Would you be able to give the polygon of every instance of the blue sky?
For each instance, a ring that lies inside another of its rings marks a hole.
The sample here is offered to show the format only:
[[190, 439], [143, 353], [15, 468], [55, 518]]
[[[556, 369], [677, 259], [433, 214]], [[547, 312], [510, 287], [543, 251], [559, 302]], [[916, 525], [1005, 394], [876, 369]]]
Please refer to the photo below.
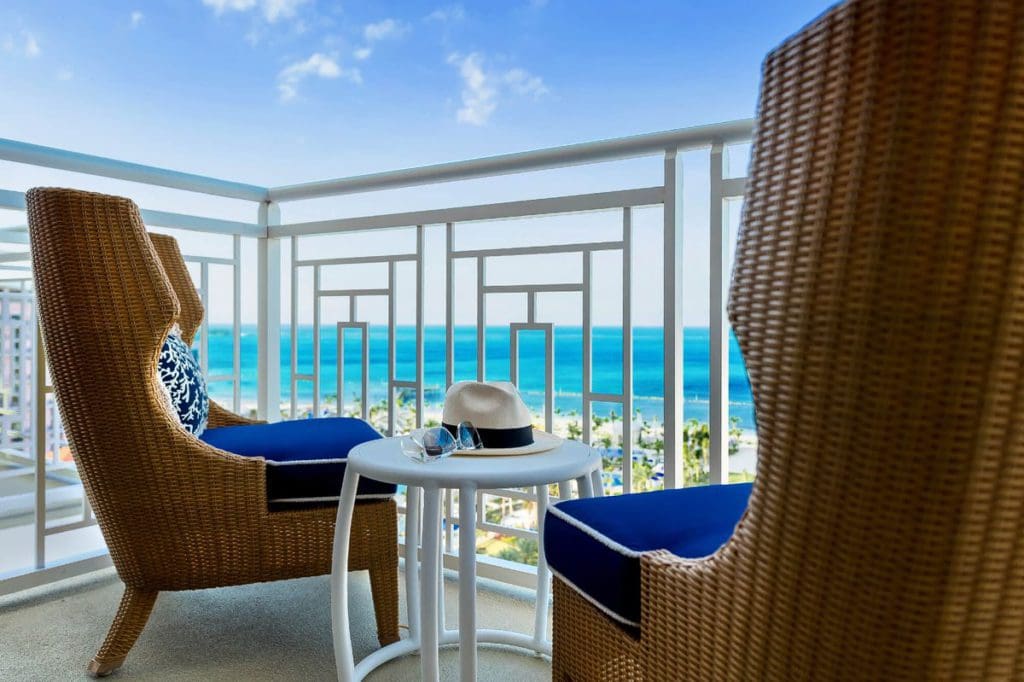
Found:
[[[768, 50], [826, 8], [824, 1], [752, 2], [584, 2], [529, 0], [451, 4], [443, 2], [329, 2], [325, 0], [175, 0], [80, 2], [69, 0], [6, 0], [0, 8], [0, 90], [4, 91], [0, 136], [266, 185], [285, 184], [749, 117], [754, 114], [761, 59]], [[516, 179], [501, 187], [472, 184], [394, 193], [383, 213], [406, 208], [480, 203], [482, 199], [547, 195], [550, 176]], [[139, 201], [148, 207], [252, 218], [249, 206], [138, 188]], [[565, 191], [645, 185], [658, 165], [643, 167], [627, 164], [565, 179]], [[286, 218], [368, 212], [380, 207], [381, 196], [285, 207]], [[0, 188], [21, 189], [51, 178], [19, 166], [0, 164]], [[104, 190], [109, 184], [90, 180], [78, 184]], [[246, 318], [254, 305], [246, 295]]]

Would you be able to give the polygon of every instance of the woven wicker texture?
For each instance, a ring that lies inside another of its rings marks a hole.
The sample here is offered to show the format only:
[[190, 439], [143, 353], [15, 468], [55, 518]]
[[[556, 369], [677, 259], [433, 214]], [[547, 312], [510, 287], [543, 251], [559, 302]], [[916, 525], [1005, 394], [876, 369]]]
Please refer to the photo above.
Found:
[[[268, 513], [265, 495], [265, 462], [261, 459], [245, 458], [215, 449], [188, 434], [166, 411], [155, 369], [160, 348], [171, 325], [178, 321], [187, 339], [192, 337], [203, 313], [174, 240], [156, 237], [159, 253], [144, 228], [137, 206], [127, 199], [64, 189], [36, 189], [26, 193], [33, 269], [47, 356], [62, 420], [89, 499], [126, 592], [106, 642], [89, 668], [96, 674], [106, 674], [119, 666], [145, 623], [158, 591], [214, 587], [323, 574], [330, 572], [335, 508]], [[350, 569], [370, 569], [381, 643], [397, 640], [397, 514], [393, 500], [358, 504], [353, 517]], [[221, 407], [218, 423], [232, 423]]]
[[[552, 663], [552, 679], [558, 682], [569, 679], [576, 680], [611, 680], [634, 681], [643, 679], [643, 671], [641, 666], [639, 637], [626, 627], [607, 617], [559, 578], [553, 583], [554, 611], [552, 631], [554, 656]], [[594, 652], [595, 643], [600, 643], [601, 652]]]
[[[1024, 2], [857, 0], [837, 6], [771, 53], [765, 62], [758, 125], [731, 290], [730, 317], [742, 349], [757, 406], [759, 449], [757, 480], [747, 514], [728, 545], [707, 560], [682, 560], [664, 551], [643, 557], [641, 639], [632, 653], [641, 663], [643, 679], [1024, 679], [1024, 166]], [[596, 679], [571, 658], [621, 656], [621, 638], [588, 602], [566, 599], [564, 584], [555, 590], [555, 626], [577, 628], [555, 634], [555, 668], [560, 678]]]

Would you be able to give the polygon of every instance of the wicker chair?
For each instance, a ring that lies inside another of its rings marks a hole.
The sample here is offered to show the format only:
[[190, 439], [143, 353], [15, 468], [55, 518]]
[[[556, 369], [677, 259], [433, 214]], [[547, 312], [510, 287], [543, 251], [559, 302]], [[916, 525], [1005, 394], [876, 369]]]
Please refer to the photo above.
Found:
[[[168, 330], [177, 321], [186, 340], [191, 340], [204, 312], [174, 240], [146, 233], [137, 207], [128, 199], [63, 189], [32, 189], [27, 195], [31, 247], [40, 318], [53, 382], [64, 425], [87, 494], [125, 590], [109, 634], [88, 668], [93, 675], [104, 676], [120, 667], [145, 624], [160, 590], [189, 590], [318, 575], [330, 572], [336, 508], [328, 507], [268, 512], [265, 460], [242, 457], [209, 446], [183, 430], [167, 412], [156, 372], [157, 357]], [[354, 514], [350, 570], [370, 570], [380, 644], [398, 640], [396, 503], [389, 499], [358, 504]], [[247, 421], [211, 403], [210, 425], [217, 428]]]
[[1019, 1], [854, 0], [833, 8], [771, 53], [764, 64], [760, 112], [728, 311], [744, 355], [757, 407], [759, 446], [757, 477], [746, 512], [725, 544], [709, 556], [684, 558], [662, 550], [639, 554], [639, 628], [623, 627], [562, 579], [555, 582], [554, 678], [558, 680], [1024, 679], [1024, 5]]

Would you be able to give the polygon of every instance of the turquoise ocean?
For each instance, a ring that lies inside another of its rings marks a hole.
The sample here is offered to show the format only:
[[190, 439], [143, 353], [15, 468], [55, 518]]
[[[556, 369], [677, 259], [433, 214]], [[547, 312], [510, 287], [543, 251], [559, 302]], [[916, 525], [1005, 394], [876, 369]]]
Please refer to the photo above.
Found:
[[[633, 329], [634, 359], [633, 373], [634, 405], [646, 418], [663, 418], [662, 328], [640, 327]], [[692, 327], [684, 328], [684, 417], [704, 421], [708, 418], [710, 345], [708, 328]], [[582, 327], [555, 327], [555, 408], [565, 413], [582, 411]], [[619, 394], [622, 389], [621, 327], [597, 327], [593, 328], [592, 391]], [[519, 343], [520, 390], [527, 404], [538, 413], [542, 410], [544, 394], [544, 340], [542, 332], [521, 332]], [[424, 362], [425, 400], [429, 406], [443, 403], [445, 368], [445, 327], [438, 324], [424, 328]], [[743, 429], [754, 429], [754, 410], [748, 381], [736, 339], [731, 337], [729, 384], [730, 415], [738, 418]], [[370, 402], [386, 398], [387, 362], [387, 327], [370, 326]], [[505, 380], [509, 379], [509, 333], [506, 326], [486, 329], [486, 379]], [[242, 393], [243, 403], [255, 403], [257, 386], [256, 364], [257, 342], [255, 325], [243, 325], [241, 341]], [[476, 378], [476, 327], [455, 327], [455, 380]], [[321, 329], [321, 397], [335, 396], [337, 389], [337, 333], [334, 327]], [[210, 325], [210, 375], [232, 373], [232, 338], [230, 325]], [[360, 387], [361, 367], [360, 331], [348, 330], [345, 337], [344, 381], [347, 404], [355, 398]], [[416, 332], [414, 326], [397, 327], [396, 379], [415, 381]], [[313, 327], [301, 326], [297, 334], [299, 374], [312, 374]], [[284, 401], [290, 396], [290, 332], [284, 327], [281, 342], [281, 394]], [[299, 406], [312, 404], [312, 382], [299, 381], [297, 395]], [[231, 386], [223, 382], [210, 385], [213, 395], [230, 403]], [[621, 414], [621, 404], [593, 404], [594, 413], [606, 416], [611, 411]]]

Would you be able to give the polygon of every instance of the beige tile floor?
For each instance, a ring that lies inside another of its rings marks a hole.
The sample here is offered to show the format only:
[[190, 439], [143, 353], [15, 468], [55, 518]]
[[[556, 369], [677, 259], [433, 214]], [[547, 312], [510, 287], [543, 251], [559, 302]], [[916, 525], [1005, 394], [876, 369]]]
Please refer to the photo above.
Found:
[[[161, 594], [149, 623], [117, 678], [124, 680], [334, 680], [334, 667], [331, 643], [328, 582], [326, 576], [273, 583], [200, 591]], [[0, 680], [85, 680], [85, 665], [103, 638], [117, 605], [122, 587], [111, 569], [0, 599]], [[529, 631], [532, 626], [532, 592], [482, 581], [478, 599], [479, 626]], [[479, 680], [550, 680], [550, 664], [547, 659], [503, 647], [481, 646], [479, 661]], [[354, 572], [350, 601], [356, 657], [362, 657], [376, 646], [367, 574]], [[419, 657], [411, 656], [387, 664], [367, 678], [373, 681], [418, 679]], [[458, 680], [458, 649], [446, 649], [441, 652], [441, 679]], [[457, 608], [456, 584], [450, 575], [445, 588], [450, 627]], [[401, 621], [406, 622], [403, 604]]]

